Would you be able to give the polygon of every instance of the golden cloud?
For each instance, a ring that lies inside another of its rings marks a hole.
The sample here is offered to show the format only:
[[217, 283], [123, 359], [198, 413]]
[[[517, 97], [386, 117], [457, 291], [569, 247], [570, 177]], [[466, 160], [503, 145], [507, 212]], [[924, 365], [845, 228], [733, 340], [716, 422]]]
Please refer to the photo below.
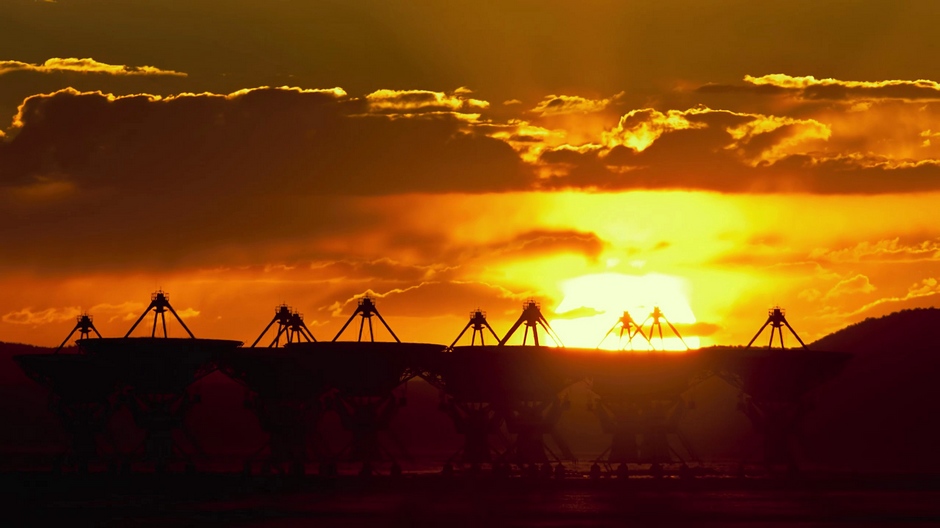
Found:
[[489, 107], [489, 102], [468, 97], [473, 92], [462, 87], [451, 93], [439, 92], [424, 90], [401, 90], [381, 89], [371, 93], [365, 97], [369, 104], [369, 108], [372, 112], [381, 113], [410, 113], [434, 111], [452, 112], [481, 110]]
[[563, 144], [566, 134], [564, 130], [550, 129], [532, 124], [521, 120], [512, 119], [506, 126], [489, 126], [496, 130], [488, 135], [491, 137], [505, 142], [518, 152], [522, 160], [528, 163], [537, 164], [542, 153], [547, 148]]
[[940, 281], [932, 277], [928, 277], [910, 286], [906, 294], [878, 299], [844, 315], [846, 319], [857, 317], [883, 305], [896, 305], [918, 299], [922, 299], [935, 296], [940, 294]]
[[20, 71], [47, 73], [70, 72], [130, 76], [168, 76], [187, 77], [186, 73], [170, 70], [166, 70], [151, 66], [138, 66], [114, 65], [100, 62], [91, 58], [51, 58], [40, 64], [35, 64], [12, 60], [0, 61], [0, 75]]
[[744, 77], [745, 82], [758, 86], [767, 85], [790, 89], [805, 89], [817, 86], [838, 86], [848, 88], [865, 88], [869, 89], [893, 87], [913, 87], [935, 91], [940, 97], [940, 83], [928, 80], [916, 80], [912, 81], [904, 80], [862, 81], [847, 81], [830, 78], [818, 79], [812, 76], [792, 76], [784, 74], [770, 74], [758, 77], [748, 75]]
[[[814, 119], [798, 119], [787, 117], [752, 114], [750, 120], [727, 129], [734, 142], [726, 148], [737, 150], [751, 159], [751, 163], [755, 165], [762, 162], [774, 162], [784, 158], [789, 155], [806, 151], [801, 148], [806, 142], [818, 140], [823, 141], [829, 140], [832, 134], [831, 127]], [[759, 150], [751, 157], [746, 155], [748, 144], [752, 142], [760, 144]], [[771, 133], [779, 136], [773, 142], [759, 141], [759, 137], [768, 137]]]
[[871, 283], [869, 278], [866, 275], [858, 274], [853, 277], [842, 279], [825, 294], [824, 299], [829, 299], [850, 294], [870, 293], [876, 289]]
[[864, 261], [875, 262], [907, 262], [940, 260], [940, 239], [928, 240], [912, 244], [903, 243], [898, 238], [873, 242], [863, 241], [853, 247], [834, 250], [819, 248], [812, 251], [809, 256], [810, 260], [836, 262], [847, 262], [851, 263]]
[[709, 84], [699, 87], [696, 91], [702, 93], [722, 93], [745, 92], [771, 96], [778, 95], [795, 96], [800, 99], [809, 100], [857, 100], [876, 99], [925, 100], [940, 100], [940, 83], [927, 79], [908, 80], [850, 81], [828, 78], [818, 79], [812, 76], [795, 76], [779, 73], [760, 76], [745, 75], [744, 80], [745, 85]]
[[165, 96], [144, 93], [124, 95], [116, 95], [98, 90], [92, 91], [80, 91], [70, 87], [64, 88], [48, 94], [38, 94], [27, 97], [17, 108], [17, 112], [13, 119], [11, 128], [22, 128], [24, 123], [24, 114], [31, 104], [41, 105], [43, 101], [67, 96], [78, 97], [93, 97], [102, 98], [109, 103], [132, 100], [143, 101], [150, 103], [167, 103], [190, 99], [218, 99], [231, 101], [258, 94], [273, 93], [318, 94], [331, 96], [335, 99], [343, 99], [348, 95], [342, 88], [338, 87], [323, 89], [306, 89], [284, 86], [274, 88], [267, 86], [261, 86], [256, 88], [242, 89], [226, 94], [221, 94], [210, 92], [195, 93], [191, 92], [183, 92], [175, 95]]
[[633, 110], [621, 117], [618, 124], [609, 131], [604, 133], [602, 142], [609, 148], [617, 146], [625, 146], [637, 152], [641, 152], [654, 143], [659, 137], [668, 132], [706, 127], [706, 123], [693, 123], [687, 117], [687, 113], [698, 113], [702, 110], [695, 109], [687, 111], [669, 110], [664, 113], [654, 109], [647, 108], [643, 109]]
[[601, 111], [605, 109], [610, 105], [623, 97], [624, 92], [621, 92], [609, 98], [601, 99], [590, 99], [578, 96], [560, 95], [548, 95], [533, 108], [530, 112], [535, 113], [543, 117], [556, 115], [593, 113]]

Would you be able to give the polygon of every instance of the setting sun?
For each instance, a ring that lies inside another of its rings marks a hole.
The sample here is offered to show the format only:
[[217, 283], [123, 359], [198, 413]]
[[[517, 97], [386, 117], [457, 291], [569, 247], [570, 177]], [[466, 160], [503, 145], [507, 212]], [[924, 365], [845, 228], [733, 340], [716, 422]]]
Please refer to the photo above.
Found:
[[[625, 347], [637, 350], [682, 350], [686, 348], [681, 341], [669, 328], [665, 320], [661, 322], [663, 339], [660, 339], [658, 327], [653, 337], [650, 332], [652, 323], [650, 316], [656, 306], [660, 308], [666, 319], [674, 325], [687, 328], [697, 321], [689, 303], [687, 283], [681, 278], [662, 274], [629, 275], [618, 273], [601, 273], [578, 277], [563, 282], [560, 286], [563, 296], [561, 303], [555, 309], [555, 317], [549, 320], [567, 346], [582, 347], [598, 347], [615, 351]], [[651, 338], [649, 343], [639, 335], [629, 343], [626, 337], [619, 339], [619, 329], [602, 341], [605, 335], [624, 313], [628, 312], [647, 336]], [[692, 335], [683, 335], [684, 342], [693, 349], [699, 347], [699, 337]]]

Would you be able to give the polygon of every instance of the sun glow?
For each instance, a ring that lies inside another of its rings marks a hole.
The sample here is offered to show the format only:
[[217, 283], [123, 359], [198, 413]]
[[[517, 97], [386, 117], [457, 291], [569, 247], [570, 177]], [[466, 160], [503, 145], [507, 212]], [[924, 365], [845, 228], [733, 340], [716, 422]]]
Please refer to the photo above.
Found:
[[[685, 350], [682, 342], [673, 334], [665, 320], [661, 321], [664, 339], [660, 339], [658, 329], [650, 344], [639, 335], [629, 345], [625, 336], [622, 342], [619, 338], [619, 328], [601, 343], [602, 338], [620, 319], [624, 311], [628, 311], [637, 324], [642, 324], [644, 334], [650, 335], [652, 320], [648, 318], [655, 307], [659, 308], [671, 324], [683, 326], [697, 322], [689, 303], [686, 281], [678, 277], [653, 273], [637, 276], [611, 272], [587, 275], [567, 280], [559, 285], [564, 296], [561, 302], [555, 309], [550, 323], [566, 345], [574, 347], [598, 347], [610, 350], [618, 350], [624, 348], [638, 350]], [[699, 347], [699, 338], [695, 336], [682, 336], [691, 349]]]

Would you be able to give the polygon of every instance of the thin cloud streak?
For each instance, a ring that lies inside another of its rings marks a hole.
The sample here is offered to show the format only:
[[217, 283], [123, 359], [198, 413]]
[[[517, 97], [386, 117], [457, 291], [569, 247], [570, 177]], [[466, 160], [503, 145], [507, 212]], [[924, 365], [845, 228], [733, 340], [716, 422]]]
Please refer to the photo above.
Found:
[[139, 66], [115, 65], [101, 62], [91, 58], [56, 58], [47, 59], [43, 64], [36, 64], [13, 60], [0, 61], [0, 75], [16, 72], [35, 72], [47, 74], [66, 72], [89, 74], [101, 74], [123, 76], [164, 76], [187, 77], [186, 73], [170, 70], [166, 70], [149, 65]]

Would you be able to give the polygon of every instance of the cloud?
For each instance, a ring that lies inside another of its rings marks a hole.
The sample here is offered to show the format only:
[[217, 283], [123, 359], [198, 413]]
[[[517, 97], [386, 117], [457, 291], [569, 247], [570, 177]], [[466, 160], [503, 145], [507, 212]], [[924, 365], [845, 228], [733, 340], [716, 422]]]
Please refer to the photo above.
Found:
[[40, 64], [35, 64], [12, 60], [0, 61], [0, 75], [8, 74], [14, 72], [35, 72], [48, 74], [53, 73], [68, 72], [90, 74], [102, 74], [120, 76], [164, 76], [187, 77], [186, 73], [170, 70], [166, 70], [151, 66], [139, 66], [113, 65], [97, 61], [91, 58], [51, 58]]
[[28, 307], [4, 314], [0, 319], [5, 323], [20, 325], [34, 325], [57, 324], [69, 320], [73, 320], [82, 313], [79, 307], [49, 308], [42, 310], [34, 311], [32, 308]]
[[369, 229], [384, 222], [381, 211], [360, 210], [356, 197], [409, 193], [496, 192], [530, 187], [534, 175], [509, 144], [483, 133], [451, 113], [442, 112], [413, 118], [370, 113], [368, 100], [350, 97], [341, 89], [258, 88], [225, 94], [182, 94], [170, 97], [147, 95], [123, 96], [68, 90], [27, 98], [6, 138], [0, 141], [0, 227], [6, 247], [3, 266], [31, 263], [47, 269], [63, 260], [52, 255], [69, 254], [68, 264], [107, 263], [108, 258], [82, 247], [123, 248], [123, 265], [156, 263], [172, 267], [205, 259], [211, 254], [245, 259], [244, 247], [263, 248], [267, 263], [312, 256], [299, 241]]
[[674, 323], [674, 325], [681, 335], [685, 337], [693, 337], [691, 336], [705, 337], [713, 335], [723, 328], [722, 326], [717, 324], [705, 322], [697, 322], [695, 323]]
[[917, 243], [906, 243], [897, 238], [882, 240], [873, 243], [866, 241], [860, 242], [854, 246], [833, 250], [822, 248], [814, 249], [809, 255], [809, 260], [839, 263], [874, 262], [911, 262], [940, 260], [940, 239], [927, 240]]
[[831, 127], [813, 119], [798, 119], [787, 117], [756, 115], [753, 119], [728, 129], [728, 132], [735, 141], [726, 148], [734, 150], [750, 161], [752, 165], [779, 161], [795, 151], [799, 152], [801, 145], [808, 142], [829, 140], [832, 134]]
[[603, 99], [591, 99], [578, 96], [560, 95], [548, 95], [533, 108], [530, 112], [537, 114], [542, 117], [572, 114], [582, 114], [599, 112], [604, 110], [609, 106], [623, 97], [624, 92], [621, 92], [611, 97]]
[[108, 321], [110, 323], [118, 320], [127, 321], [134, 321], [148, 305], [138, 302], [127, 301], [119, 304], [103, 303], [92, 306], [87, 312], [93, 316], [97, 316]]
[[[352, 294], [343, 300], [322, 308], [330, 311], [333, 317], [348, 317], [352, 312], [355, 305], [363, 296], [368, 295], [374, 299], [378, 310], [382, 313], [393, 313], [401, 317], [429, 317], [468, 313], [476, 308], [480, 308], [494, 315], [509, 313], [517, 315], [521, 312], [522, 302], [531, 296], [531, 292], [514, 292], [504, 287], [477, 281], [430, 281], [422, 282], [405, 287], [378, 292], [369, 289]], [[460, 328], [454, 331], [455, 337]]]
[[449, 266], [432, 264], [428, 265], [408, 264], [385, 257], [376, 259], [366, 260], [343, 259], [332, 261], [322, 260], [311, 263], [309, 267], [309, 271], [326, 280], [341, 282], [352, 282], [373, 283], [380, 280], [385, 281], [424, 281], [431, 280], [453, 269]]
[[802, 291], [797, 295], [798, 299], [804, 300], [810, 302], [814, 302], [818, 300], [823, 296], [822, 292], [815, 288], [809, 288]]
[[603, 133], [599, 142], [546, 148], [539, 156], [541, 167], [539, 185], [547, 189], [589, 189], [603, 191], [634, 189], [693, 189], [740, 193], [780, 193], [859, 194], [926, 191], [940, 188], [940, 160], [929, 159], [915, 160], [833, 149], [831, 143], [838, 143], [831, 128], [825, 123], [815, 119], [715, 110], [705, 107], [696, 107], [684, 111], [672, 110], [664, 112], [653, 109], [634, 110], [624, 115], [616, 126]]
[[619, 146], [624, 146], [640, 153], [651, 145], [664, 134], [673, 131], [707, 127], [706, 123], [694, 123], [687, 118], [687, 114], [700, 112], [696, 109], [685, 112], [674, 110], [670, 110], [665, 113], [652, 109], [642, 109], [631, 111], [620, 118], [618, 124], [603, 136], [603, 144], [608, 148]]
[[826, 293], [823, 299], [830, 299], [850, 294], [871, 293], [876, 289], [867, 276], [858, 274], [853, 277], [842, 279]]
[[564, 130], [558, 129], [548, 129], [522, 120], [512, 119], [507, 124], [503, 125], [488, 124], [480, 127], [481, 130], [489, 129], [488, 136], [505, 142], [518, 152], [522, 160], [533, 165], [537, 165], [540, 157], [546, 149], [563, 144], [566, 134]]
[[190, 307], [177, 310], [177, 314], [178, 314], [180, 318], [186, 320], [186, 319], [198, 317], [200, 315], [200, 311]]
[[847, 314], [842, 315], [842, 320], [852, 321], [865, 316], [871, 316], [873, 312], [884, 314], [902, 309], [916, 306], [920, 301], [927, 300], [940, 294], [940, 281], [936, 278], [928, 277], [910, 286], [905, 294], [896, 296], [881, 298], [866, 304]]
[[424, 112], [477, 112], [490, 106], [487, 101], [467, 97], [472, 91], [465, 88], [459, 88], [452, 93], [439, 92], [424, 90], [399, 90], [381, 89], [366, 95], [370, 111], [376, 113], [406, 114]]
[[521, 233], [506, 241], [493, 243], [484, 248], [478, 248], [488, 255], [495, 257], [515, 257], [545, 254], [574, 253], [581, 254], [592, 259], [596, 259], [606, 247], [606, 243], [593, 232], [581, 232], [574, 230], [538, 230]]
[[592, 317], [606, 313], [604, 311], [598, 310], [592, 307], [581, 306], [561, 313], [553, 313], [552, 316], [553, 321], [557, 319], [561, 320], [576, 319], [588, 317]]
[[[551, 130], [516, 118], [496, 119], [484, 109], [481, 119], [468, 122], [463, 113], [477, 106], [466, 88], [450, 92], [379, 90], [364, 96], [350, 95], [340, 88], [313, 89], [261, 87], [224, 94], [204, 93], [116, 95], [67, 89], [26, 98], [0, 145], [0, 227], [9, 257], [0, 264], [4, 270], [35, 266], [40, 269], [122, 266], [174, 268], [227, 261], [240, 265], [334, 263], [331, 271], [363, 281], [371, 275], [364, 268], [395, 267], [387, 263], [364, 264], [385, 257], [400, 260], [402, 281], [451, 280], [435, 268], [466, 258], [473, 262], [485, 253], [509, 260], [559, 253], [579, 254], [593, 261], [605, 250], [605, 242], [592, 233], [516, 230], [482, 244], [454, 244], [446, 233], [422, 234], [387, 219], [394, 211], [369, 207], [365, 197], [412, 195], [431, 200], [446, 194], [485, 194], [512, 191], [690, 189], [737, 193], [893, 193], [932, 190], [940, 187], [940, 163], [845, 151], [835, 130], [822, 118], [720, 110], [699, 106], [682, 110], [636, 109], [595, 130], [592, 141], [572, 145], [565, 129]], [[347, 239], [354, 237], [385, 252], [350, 254]], [[931, 247], [917, 249], [925, 259]], [[120, 247], [124, 257], [110, 259]], [[410, 261], [400, 247], [413, 251]]]
[[940, 83], [929, 80], [846, 81], [830, 78], [818, 79], [812, 76], [794, 76], [786, 74], [770, 74], [761, 76], [745, 75], [743, 85], [717, 84], [707, 84], [696, 89], [700, 93], [720, 93], [747, 92], [763, 95], [784, 95], [806, 100], [833, 100], [837, 101], [856, 99], [896, 99], [913, 101], [940, 100]]
[[175, 180], [189, 187], [193, 180], [227, 180], [226, 185], [248, 183], [263, 175], [272, 190], [285, 184], [301, 191], [364, 195], [390, 192], [472, 190], [486, 191], [519, 186], [525, 175], [517, 155], [506, 143], [476, 133], [451, 114], [442, 114], [422, 119], [390, 119], [382, 115], [364, 115], [365, 102], [345, 97], [341, 89], [307, 90], [280, 88], [261, 88], [226, 94], [184, 94], [172, 97], [111, 95], [64, 90], [48, 95], [30, 97], [22, 104], [15, 121], [13, 138], [1, 145], [0, 156], [7, 164], [0, 174], [5, 182], [69, 181], [81, 185], [144, 182], [145, 178], [134, 173], [153, 173], [158, 164], [163, 170], [150, 181]]

